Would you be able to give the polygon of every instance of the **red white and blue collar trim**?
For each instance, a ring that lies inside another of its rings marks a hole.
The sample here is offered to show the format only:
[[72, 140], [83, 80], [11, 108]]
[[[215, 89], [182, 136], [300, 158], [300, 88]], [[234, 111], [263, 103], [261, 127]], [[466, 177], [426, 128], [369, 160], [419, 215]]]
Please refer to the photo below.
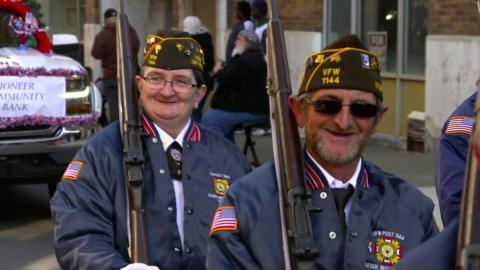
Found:
[[[186, 141], [191, 142], [200, 142], [202, 138], [201, 130], [200, 129], [197, 124], [193, 121], [191, 121], [191, 123], [189, 127], [187, 132]], [[142, 119], [143, 126], [146, 133], [150, 136], [156, 138], [160, 138], [160, 137], [157, 130], [154, 125], [153, 121], [145, 114], [143, 114]]]
[[[311, 190], [322, 189], [329, 186], [327, 181], [325, 177], [319, 168], [311, 157], [307, 154], [307, 150], [305, 148], [304, 153], [304, 164], [305, 172], [306, 186]], [[363, 188], [367, 189], [370, 187], [368, 173], [364, 166], [363, 161], [361, 171], [363, 172], [359, 174], [359, 178], [357, 179], [357, 183], [359, 183]]]

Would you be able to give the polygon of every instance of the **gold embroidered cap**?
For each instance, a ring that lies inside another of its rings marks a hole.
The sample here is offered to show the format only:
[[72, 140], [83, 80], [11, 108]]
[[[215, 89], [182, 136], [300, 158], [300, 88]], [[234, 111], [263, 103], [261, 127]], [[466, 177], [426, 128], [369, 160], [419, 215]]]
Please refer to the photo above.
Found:
[[186, 32], [165, 30], [160, 32], [155, 35], [149, 35], [146, 40], [144, 55], [143, 65], [158, 68], [170, 70], [181, 69], [194, 69], [202, 71], [204, 66], [204, 53], [200, 45], [192, 38]]
[[377, 56], [368, 50], [362, 43], [356, 35], [348, 35], [328, 46], [319, 52], [307, 58], [306, 64], [301, 84], [298, 95], [321, 89], [330, 89], [334, 88], [363, 90], [373, 93], [382, 100], [383, 98], [383, 89], [380, 74], [380, 68]]

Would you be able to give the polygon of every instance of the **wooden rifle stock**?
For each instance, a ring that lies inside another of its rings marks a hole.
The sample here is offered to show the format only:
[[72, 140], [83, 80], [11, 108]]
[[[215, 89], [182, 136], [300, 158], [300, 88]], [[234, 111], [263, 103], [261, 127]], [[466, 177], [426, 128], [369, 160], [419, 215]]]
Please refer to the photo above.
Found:
[[474, 128], [470, 138], [470, 142], [463, 190], [459, 225], [458, 230], [457, 257], [455, 270], [463, 270], [480, 269], [480, 165], [479, 167], [480, 156], [480, 90], [477, 94], [474, 119], [475, 119]]
[[291, 93], [288, 65], [283, 34], [275, 0], [269, 0], [270, 18], [268, 28], [267, 42], [268, 62], [268, 86], [274, 155], [277, 183], [279, 191], [284, 257], [286, 269], [315, 269], [315, 259], [317, 252], [315, 247], [309, 214], [308, 203], [310, 196], [305, 187], [303, 158], [298, 130], [294, 117], [288, 106], [288, 98]]
[[132, 54], [130, 34], [130, 29], [124, 9], [123, 0], [118, 0], [118, 8], [119, 14], [117, 18], [116, 32], [118, 73], [119, 113], [120, 127], [123, 143], [124, 167], [128, 197], [129, 219], [129, 234], [130, 244], [129, 251], [132, 262], [149, 264], [147, 244], [145, 214], [144, 195], [143, 167], [144, 159], [141, 137], [143, 133], [139, 115], [137, 90], [134, 78], [135, 71]]

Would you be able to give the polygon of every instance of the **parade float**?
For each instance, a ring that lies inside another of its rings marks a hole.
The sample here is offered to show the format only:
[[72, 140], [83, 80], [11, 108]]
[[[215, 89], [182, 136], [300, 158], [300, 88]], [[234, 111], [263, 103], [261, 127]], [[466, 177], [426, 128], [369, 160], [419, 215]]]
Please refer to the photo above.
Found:
[[97, 126], [98, 119], [101, 113], [101, 95], [90, 79], [87, 70], [77, 61], [69, 57], [57, 54], [52, 52], [52, 44], [46, 31], [42, 28], [30, 9], [20, 0], [0, 0], [0, 10], [3, 18], [0, 22], [6, 24], [15, 38], [15, 45], [0, 47], [0, 184], [38, 183], [43, 182], [54, 184], [58, 181], [66, 166], [80, 146], [92, 135]]

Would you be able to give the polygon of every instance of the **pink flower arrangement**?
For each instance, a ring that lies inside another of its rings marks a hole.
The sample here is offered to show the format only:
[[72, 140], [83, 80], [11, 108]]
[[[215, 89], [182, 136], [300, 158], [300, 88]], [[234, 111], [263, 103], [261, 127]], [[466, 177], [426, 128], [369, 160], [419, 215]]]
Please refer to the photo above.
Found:
[[95, 124], [100, 115], [96, 112], [86, 115], [75, 115], [63, 117], [51, 117], [40, 115], [25, 115], [21, 117], [0, 117], [0, 129], [4, 129], [10, 127], [18, 126], [39, 125], [45, 125], [56, 126], [58, 125], [68, 127], [89, 126]]
[[51, 69], [49, 70], [44, 67], [28, 68], [24, 68], [17, 66], [8, 66], [0, 69], [0, 76], [26, 76], [30, 77], [45, 76], [66, 76], [81, 75], [86, 73], [86, 70], [82, 68], [77, 70], [67, 69]]

